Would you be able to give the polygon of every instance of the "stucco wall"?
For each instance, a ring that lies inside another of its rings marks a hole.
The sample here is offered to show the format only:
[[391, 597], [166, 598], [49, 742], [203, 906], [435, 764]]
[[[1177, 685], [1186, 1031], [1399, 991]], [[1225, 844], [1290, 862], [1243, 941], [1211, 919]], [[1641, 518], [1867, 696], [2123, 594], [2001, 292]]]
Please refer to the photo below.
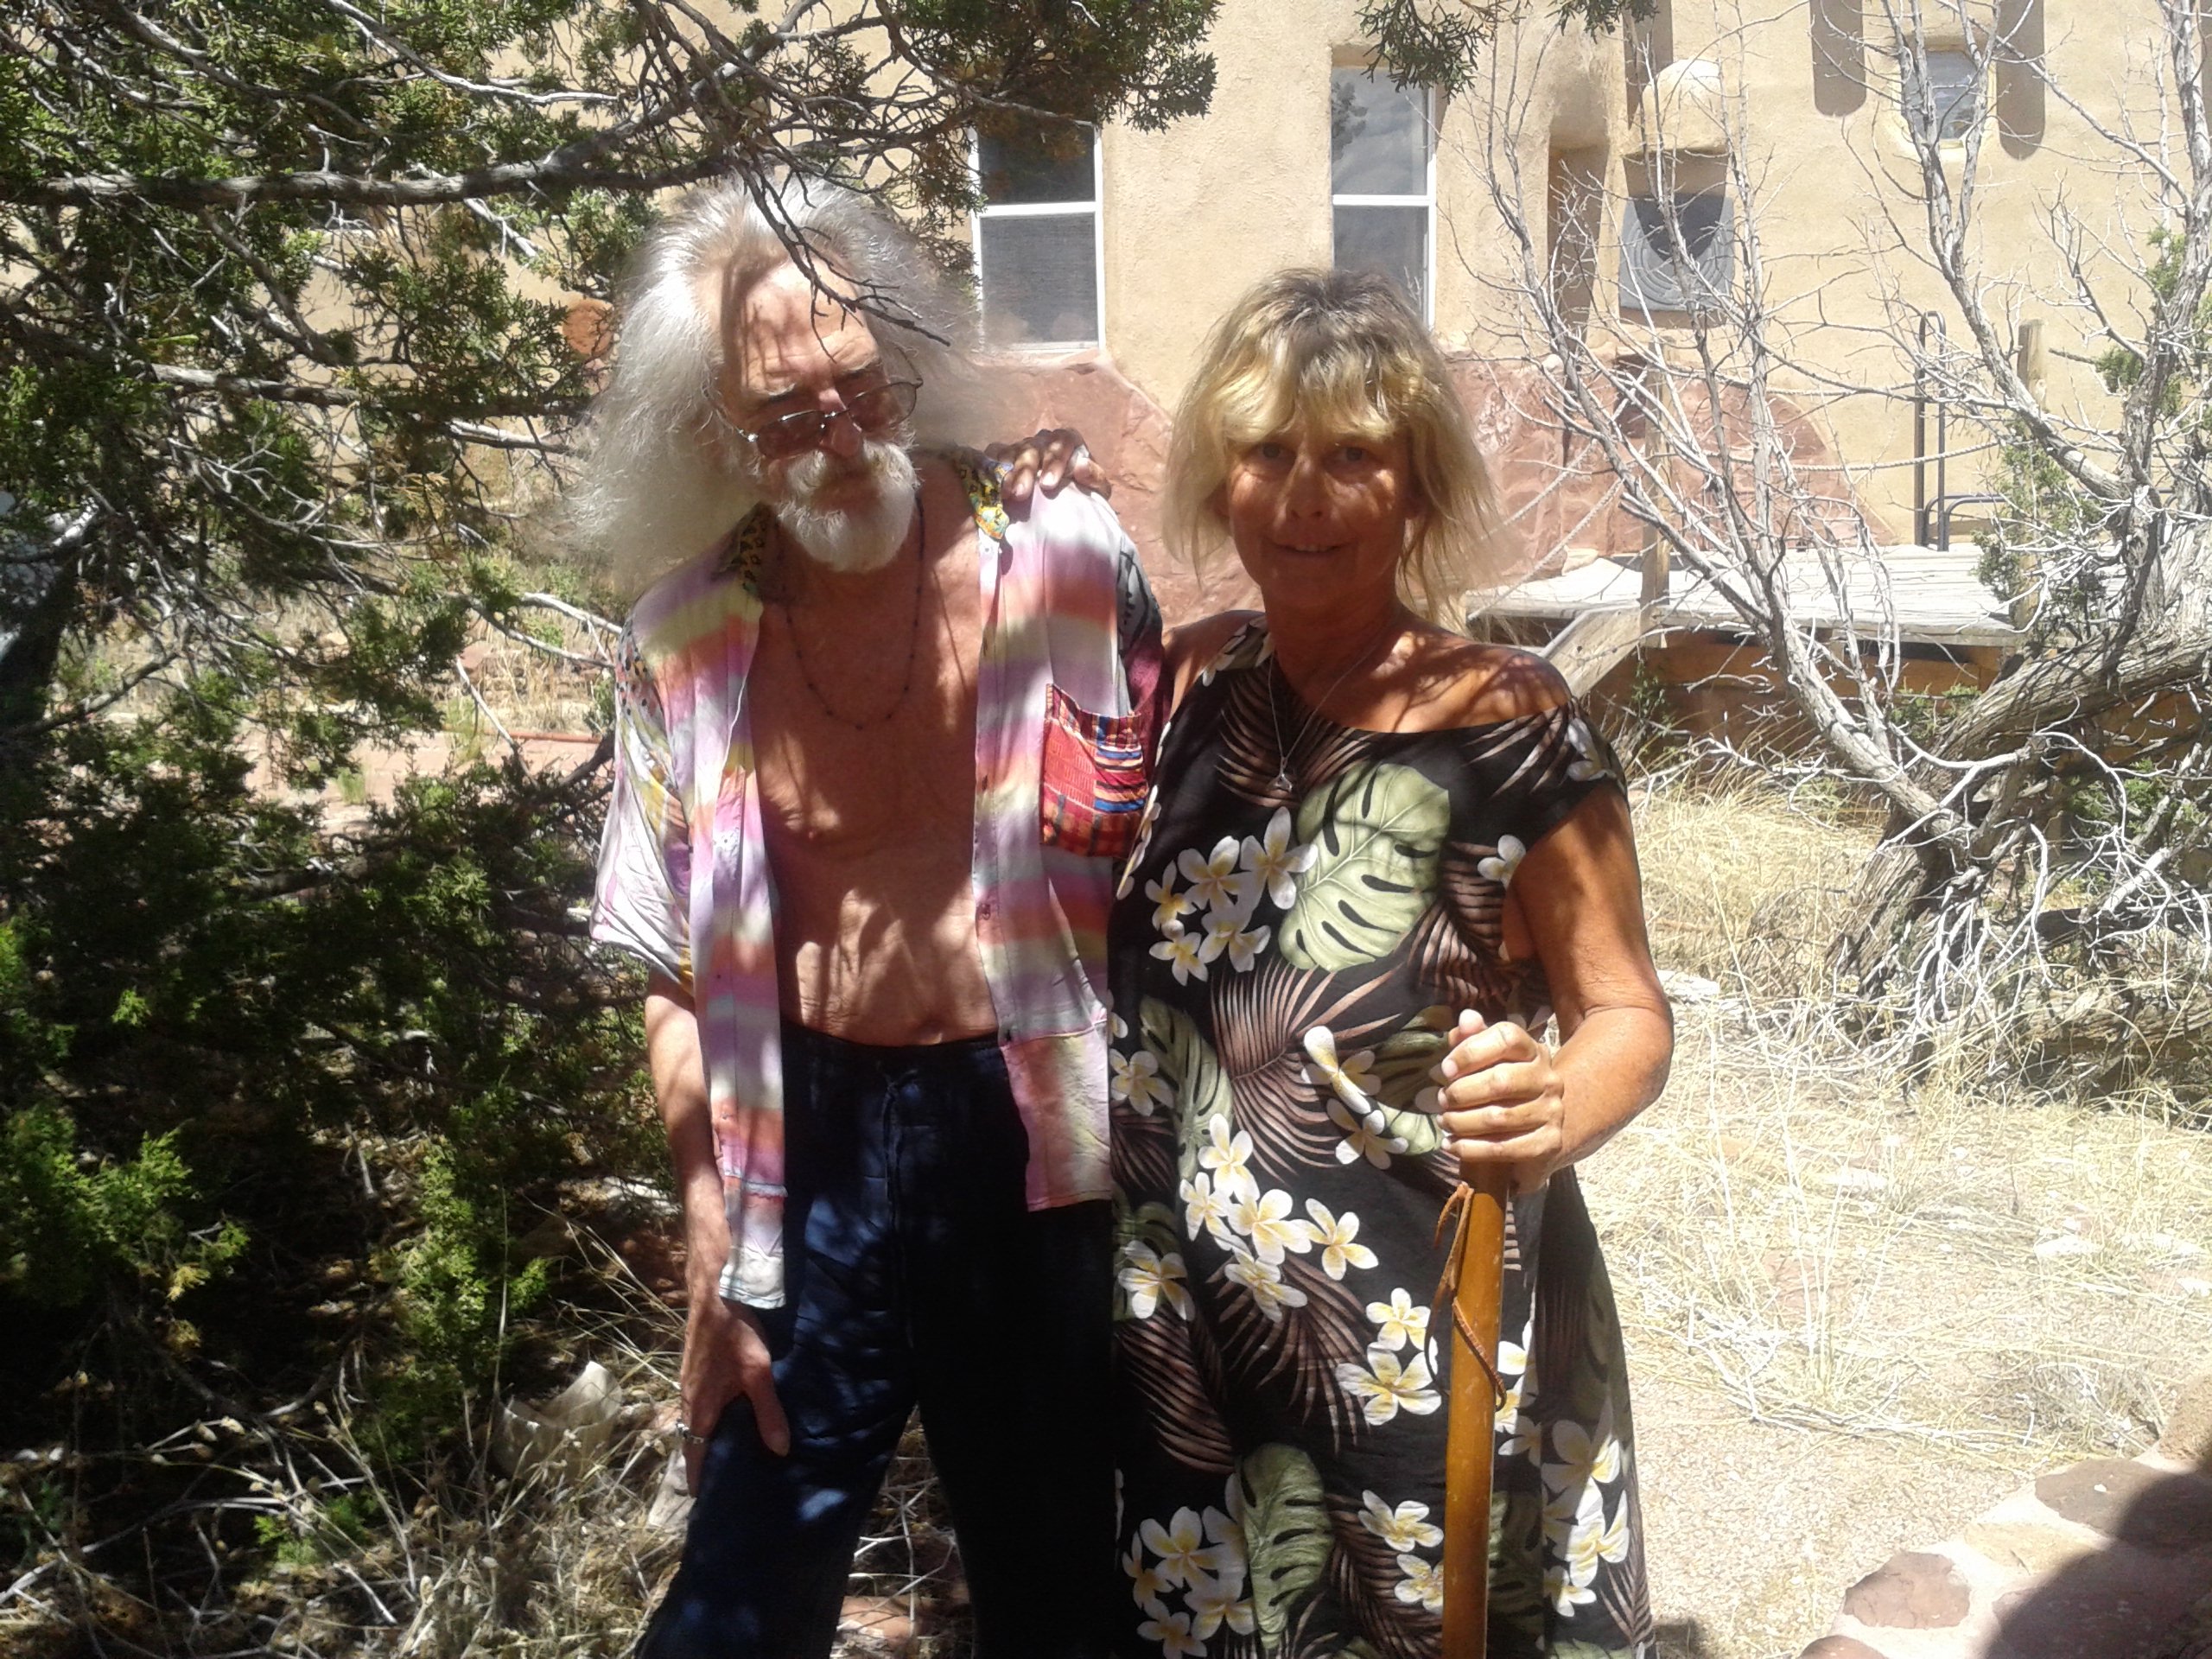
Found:
[[[1783, 389], [1829, 427], [1867, 505], [1902, 533], [1910, 524], [1912, 428], [1909, 370], [1888, 336], [1927, 308], [1942, 312], [1955, 339], [1960, 321], [1923, 254], [1927, 232], [1916, 174], [1897, 126], [1877, 0], [1810, 0], [1758, 11], [1713, 0], [1675, 0], [1665, 29], [1675, 60], [1706, 59], [1718, 70], [1718, 99], [1669, 112], [1675, 139], [1714, 111], [1748, 173], [1774, 334], [1811, 372], [1783, 379]], [[1330, 252], [1328, 91], [1332, 57], [1357, 42], [1354, 0], [1225, 0], [1212, 42], [1220, 77], [1211, 113], [1156, 134], [1111, 127], [1103, 137], [1106, 349], [1137, 388], [1172, 410], [1211, 322], [1250, 282], [1285, 264], [1327, 262]], [[2088, 8], [2056, 0], [1986, 0], [2024, 47], [2039, 49], [2060, 93], [2044, 92], [2025, 70], [1999, 69], [1977, 156], [1979, 217], [1974, 244], [1987, 269], [1990, 308], [2008, 336], [2022, 319], [2044, 323], [2051, 398], [2089, 424], [2108, 421], [2111, 403], [2081, 357], [2101, 351], [2081, 308], [2065, 301], [2066, 268], [2045, 220], [2063, 199], [2096, 237], [2136, 242], [2151, 222], [2140, 170], [2126, 168], [2068, 103], [2076, 99], [2101, 121], [2155, 130], [2155, 7], [2146, 0]], [[1562, 33], [1541, 18], [1500, 37], [1479, 86], [1445, 107], [1438, 141], [1435, 329], [1448, 346], [1504, 358], [1541, 356], [1515, 303], [1522, 257], [1491, 200], [1494, 184], [1519, 191], [1541, 257], [1550, 159], [1560, 152], [1600, 166], [1608, 197], [1599, 214], [1593, 331], [1612, 330], [1619, 213], [1640, 146], [1620, 39]], [[1687, 331], [1653, 333], [1639, 322], [1611, 338], [1685, 352]], [[1984, 487], [1980, 461], [1959, 453], [1949, 468], [1954, 493]], [[1689, 164], [1721, 176], [1719, 159]]]

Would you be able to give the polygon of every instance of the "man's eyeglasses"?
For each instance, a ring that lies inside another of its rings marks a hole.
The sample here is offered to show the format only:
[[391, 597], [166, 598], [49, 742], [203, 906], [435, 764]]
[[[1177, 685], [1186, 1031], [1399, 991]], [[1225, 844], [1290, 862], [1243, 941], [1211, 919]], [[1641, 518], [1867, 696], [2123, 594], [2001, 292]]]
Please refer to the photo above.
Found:
[[913, 381], [888, 381], [844, 394], [842, 409], [801, 410], [761, 423], [754, 427], [739, 427], [763, 462], [789, 459], [820, 447], [833, 420], [848, 418], [861, 434], [873, 437], [901, 423], [913, 413], [920, 385]]

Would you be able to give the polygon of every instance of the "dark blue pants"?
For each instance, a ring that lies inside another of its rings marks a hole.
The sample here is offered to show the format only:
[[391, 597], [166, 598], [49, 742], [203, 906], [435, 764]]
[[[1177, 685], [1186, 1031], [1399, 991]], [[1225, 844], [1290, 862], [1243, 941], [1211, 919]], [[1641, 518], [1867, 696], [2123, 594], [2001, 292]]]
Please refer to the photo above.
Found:
[[807, 1659], [830, 1652], [856, 1541], [910, 1413], [918, 1404], [932, 1461], [949, 1503], [970, 1592], [981, 1659], [1086, 1659], [1103, 1655], [1114, 1580], [1111, 1455], [1105, 1430], [1110, 1344], [1110, 1217], [1103, 1201], [1032, 1212], [1023, 1204], [1027, 1141], [995, 1043], [988, 1039], [901, 1049], [849, 1044], [785, 1023], [786, 1306], [761, 1314], [793, 1445], [780, 1459], [762, 1448], [747, 1401], [734, 1401], [711, 1433], [679, 1571], [641, 1641], [640, 1659]]

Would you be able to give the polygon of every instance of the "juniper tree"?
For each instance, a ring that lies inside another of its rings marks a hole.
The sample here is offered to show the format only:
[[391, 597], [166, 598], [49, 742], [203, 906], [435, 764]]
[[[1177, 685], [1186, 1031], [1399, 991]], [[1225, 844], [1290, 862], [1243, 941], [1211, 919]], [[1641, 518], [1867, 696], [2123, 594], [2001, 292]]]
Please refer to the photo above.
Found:
[[[1203, 108], [1211, 80], [1203, 41], [1215, 0], [798, 0], [778, 10], [640, 0], [22, 0], [0, 22], [0, 1304], [17, 1332], [0, 1362], [6, 1440], [104, 1455], [213, 1420], [263, 1459], [320, 1404], [345, 1411], [401, 1466], [469, 1420], [544, 1273], [512, 1250], [558, 1178], [600, 1167], [653, 1169], [630, 1001], [580, 946], [601, 772], [598, 759], [545, 774], [480, 764], [332, 819], [315, 792], [360, 755], [440, 725], [464, 644], [485, 631], [590, 663], [601, 627], [582, 586], [521, 582], [516, 555], [590, 393], [597, 341], [576, 337], [666, 193], [705, 178], [806, 169], [875, 192], [927, 231], [970, 204], [970, 132], [1116, 117], [1150, 126]], [[209, 1540], [242, 1551], [223, 1567], [168, 1504], [187, 1478], [103, 1462], [0, 1489], [0, 1543], [46, 1557], [56, 1630], [90, 1611], [100, 1567], [73, 1546], [150, 1525], [124, 1551], [142, 1642], [171, 1651], [265, 1637], [224, 1588], [258, 1538], [222, 1481], [194, 1477]]]

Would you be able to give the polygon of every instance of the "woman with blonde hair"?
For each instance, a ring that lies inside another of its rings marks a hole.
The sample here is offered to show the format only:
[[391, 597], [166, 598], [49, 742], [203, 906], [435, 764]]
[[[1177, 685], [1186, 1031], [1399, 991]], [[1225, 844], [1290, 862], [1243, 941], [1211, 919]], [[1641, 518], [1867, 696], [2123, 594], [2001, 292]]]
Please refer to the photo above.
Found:
[[1166, 493], [1170, 540], [1196, 556], [1228, 543], [1258, 588], [1265, 610], [1206, 618], [1170, 637], [1174, 706], [1137, 844], [1123, 871], [1109, 944], [1116, 1005], [1112, 1131], [1122, 1237], [1116, 1333], [1123, 1388], [1121, 1547], [1131, 1596], [1122, 1649], [1141, 1655], [1426, 1656], [1440, 1650], [1447, 1310], [1432, 1316], [1440, 1212], [1457, 1181], [1488, 1164], [1512, 1174], [1500, 1366], [1490, 1656], [1649, 1654], [1651, 1645], [1619, 1325], [1573, 1167], [1658, 1093], [1671, 1055], [1671, 1019], [1649, 956], [1625, 798], [1611, 755], [1548, 664], [1438, 626], [1491, 546], [1491, 486], [1440, 354], [1393, 286], [1369, 276], [1290, 270], [1260, 284], [1219, 324], [1179, 413]]

